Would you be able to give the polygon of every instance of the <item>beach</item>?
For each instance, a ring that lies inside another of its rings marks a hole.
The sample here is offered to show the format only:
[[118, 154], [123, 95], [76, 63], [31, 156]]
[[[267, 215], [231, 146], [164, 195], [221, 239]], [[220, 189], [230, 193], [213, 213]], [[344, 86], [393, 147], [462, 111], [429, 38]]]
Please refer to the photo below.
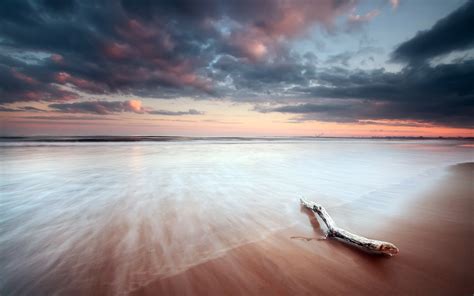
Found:
[[[369, 254], [334, 240], [317, 240], [323, 233], [317, 220], [310, 211], [302, 209], [302, 214], [307, 220], [308, 227], [300, 226], [281, 231], [264, 240], [237, 248], [218, 258], [192, 268], [178, 275], [156, 281], [135, 291], [134, 295], [173, 294], [258, 295], [460, 295], [470, 295], [474, 289], [474, 276], [472, 264], [474, 247], [473, 206], [474, 201], [472, 187], [474, 163], [466, 163], [450, 167], [450, 175], [439, 184], [411, 203], [395, 218], [388, 218], [374, 214], [372, 223], [378, 223], [378, 230], [364, 233], [364, 223], [352, 223], [358, 219], [353, 219], [347, 228], [374, 238], [388, 238], [400, 248], [400, 255], [392, 257]], [[344, 216], [356, 217], [367, 214], [358, 207], [350, 207], [340, 211], [332, 211], [336, 221], [344, 221]]]
[[[2, 171], [1, 233], [1, 295], [278, 295], [471, 295], [474, 290], [473, 252], [474, 246], [472, 148], [469, 143], [442, 141], [288, 141], [272, 143], [262, 141], [250, 143], [234, 142], [197, 143], [67, 144], [35, 143], [3, 146], [1, 164], [12, 169]], [[401, 252], [393, 257], [368, 254], [331, 238], [323, 240], [324, 228], [311, 211], [301, 208], [298, 201], [301, 196], [324, 205], [339, 227], [370, 238], [393, 242]]]

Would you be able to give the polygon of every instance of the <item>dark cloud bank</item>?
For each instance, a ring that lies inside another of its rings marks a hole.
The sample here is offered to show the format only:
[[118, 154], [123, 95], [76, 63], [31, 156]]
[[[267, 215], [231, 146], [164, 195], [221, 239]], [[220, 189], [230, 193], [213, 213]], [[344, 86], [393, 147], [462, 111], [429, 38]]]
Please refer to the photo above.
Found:
[[392, 54], [392, 60], [405, 62], [406, 66], [398, 73], [388, 73], [383, 70], [363, 71], [350, 71], [340, 68], [334, 68], [315, 74], [317, 81], [324, 86], [309, 87], [301, 86], [291, 89], [297, 94], [311, 98], [332, 98], [321, 103], [308, 103], [256, 109], [262, 112], [276, 112], [300, 114], [299, 120], [320, 120], [346, 122], [375, 119], [410, 120], [456, 127], [474, 127], [474, 61], [459, 59], [447, 64], [430, 65], [430, 61], [434, 58], [458, 51], [474, 48], [474, 31], [470, 28], [474, 27], [474, 1], [468, 1], [465, 5], [439, 21], [430, 30], [419, 32], [411, 39], [399, 45]]
[[[87, 101], [71, 103], [59, 103], [51, 104], [47, 106], [55, 111], [66, 113], [83, 113], [103, 115], [127, 112], [142, 114], [166, 115], [169, 116], [194, 115], [201, 115], [205, 113], [194, 109], [190, 109], [186, 111], [153, 110], [142, 106], [141, 101], [136, 100], [118, 101], [102, 101], [98, 100], [96, 101]], [[24, 111], [23, 109], [18, 111]]]
[[474, 1], [470, 0], [429, 29], [415, 34], [413, 38], [399, 45], [391, 54], [392, 62], [404, 64], [402, 71], [395, 73], [378, 70], [364, 71], [316, 65], [317, 56], [312, 53], [299, 55], [291, 50], [290, 41], [299, 37], [311, 26], [318, 25], [329, 30], [333, 28], [335, 18], [349, 14], [354, 5], [354, 1], [332, 0], [298, 1], [243, 0], [163, 1], [132, 0], [112, 1], [2, 0], [0, 4], [0, 97], [1, 111], [9, 111], [8, 103], [41, 101], [48, 102], [50, 109], [66, 113], [82, 113], [105, 114], [128, 112], [164, 115], [196, 115], [202, 113], [192, 109], [186, 111], [148, 110], [130, 101], [77, 101], [88, 94], [101, 95], [123, 94], [171, 99], [186, 96], [197, 98], [222, 98], [255, 103], [259, 112], [278, 112], [295, 114], [297, 120], [316, 120], [346, 122], [383, 119], [406, 120], [460, 127], [473, 127], [474, 108], [473, 99], [474, 61], [467, 59], [452, 60], [445, 64], [435, 64], [432, 60], [457, 51], [473, 49], [474, 43]]

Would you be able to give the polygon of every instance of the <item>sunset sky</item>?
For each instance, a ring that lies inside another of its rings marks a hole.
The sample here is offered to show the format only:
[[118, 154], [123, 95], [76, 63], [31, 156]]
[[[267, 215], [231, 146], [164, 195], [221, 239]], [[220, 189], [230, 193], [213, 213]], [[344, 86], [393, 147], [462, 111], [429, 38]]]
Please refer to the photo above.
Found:
[[270, 0], [161, 0], [76, 0], [1, 0], [0, 5], [0, 132], [2, 136], [53, 135], [168, 135], [203, 136], [473, 136], [474, 115], [474, 1], [418, 0], [363, 1], [341, 0], [284, 1]]

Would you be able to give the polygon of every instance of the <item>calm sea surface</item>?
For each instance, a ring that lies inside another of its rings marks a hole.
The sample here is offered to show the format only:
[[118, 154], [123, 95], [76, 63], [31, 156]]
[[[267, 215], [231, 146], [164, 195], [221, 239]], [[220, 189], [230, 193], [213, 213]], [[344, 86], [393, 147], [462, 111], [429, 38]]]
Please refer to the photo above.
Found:
[[221, 255], [227, 250], [248, 242], [258, 240], [275, 231], [294, 225], [300, 215], [298, 201], [299, 196], [317, 200], [329, 209], [364, 200], [368, 207], [389, 208], [408, 196], [400, 193], [416, 190], [423, 183], [434, 182], [447, 165], [473, 161], [472, 142], [459, 141], [369, 140], [254, 140], [103, 143], [2, 142], [0, 148], [0, 294], [34, 294], [38, 290], [57, 293], [68, 287], [80, 286], [106, 267], [108, 276], [105, 280], [113, 291], [126, 291], [156, 278], [175, 274], [199, 263]]

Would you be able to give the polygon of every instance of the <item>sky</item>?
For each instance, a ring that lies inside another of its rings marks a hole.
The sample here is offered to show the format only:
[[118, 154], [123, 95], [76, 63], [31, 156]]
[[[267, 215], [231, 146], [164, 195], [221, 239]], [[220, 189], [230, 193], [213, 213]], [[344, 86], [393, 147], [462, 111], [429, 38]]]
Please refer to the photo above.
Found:
[[342, 0], [157, 0], [1, 0], [0, 5], [0, 136], [58, 135], [158, 135], [215, 136], [473, 136], [474, 115], [474, 0], [374, 0], [370, 1]]

